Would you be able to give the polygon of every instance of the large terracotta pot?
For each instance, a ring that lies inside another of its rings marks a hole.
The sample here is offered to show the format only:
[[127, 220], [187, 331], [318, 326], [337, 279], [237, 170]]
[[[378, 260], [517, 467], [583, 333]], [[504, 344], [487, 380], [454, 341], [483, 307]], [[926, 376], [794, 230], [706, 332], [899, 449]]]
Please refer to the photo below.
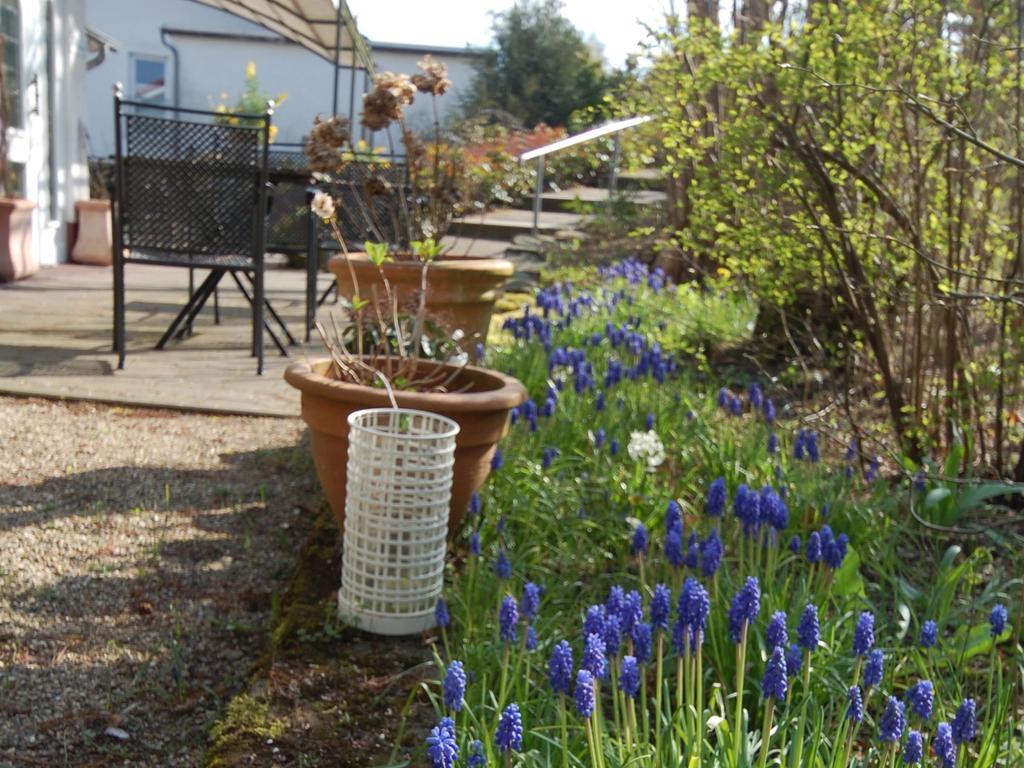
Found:
[[[456, 444], [449, 528], [450, 533], [457, 531], [466, 511], [471, 495], [481, 487], [490, 472], [490, 464], [497, 442], [507, 433], [510, 410], [526, 400], [526, 390], [516, 379], [492, 370], [467, 366], [451, 386], [454, 390], [472, 381], [472, 391], [453, 394], [394, 392], [398, 406], [441, 414], [456, 421], [460, 428]], [[385, 390], [340, 381], [328, 375], [331, 362], [325, 358], [309, 363], [296, 361], [285, 370], [285, 380], [301, 391], [301, 415], [310, 429], [311, 447], [320, 483], [343, 532], [344, 524], [348, 437], [347, 417], [356, 410], [391, 406]], [[451, 366], [442, 363], [422, 361], [424, 374], [441, 367], [451, 370]]]
[[78, 219], [78, 233], [71, 255], [72, 260], [77, 263], [106, 266], [112, 265], [112, 233], [111, 204], [109, 200], [78, 200], [75, 205]]
[[[464, 349], [471, 352], [477, 342], [485, 343], [491, 317], [496, 300], [502, 295], [504, 284], [514, 272], [514, 265], [506, 259], [482, 259], [470, 258], [442, 260], [432, 263], [429, 268], [426, 307], [427, 315], [450, 333], [458, 329], [465, 334], [461, 343]], [[392, 261], [384, 265], [384, 272], [397, 298], [400, 311], [413, 315], [418, 307], [421, 279], [421, 265], [417, 260], [407, 261]], [[362, 251], [348, 254], [363, 299], [372, 298], [374, 285], [381, 301], [386, 293], [378, 270]], [[328, 269], [335, 275], [340, 293], [349, 300], [355, 293], [350, 270], [344, 255], [335, 255], [328, 262]]]
[[35, 203], [19, 198], [0, 198], [0, 282], [12, 282], [34, 274], [39, 268], [33, 249], [32, 238], [32, 212], [35, 207]]

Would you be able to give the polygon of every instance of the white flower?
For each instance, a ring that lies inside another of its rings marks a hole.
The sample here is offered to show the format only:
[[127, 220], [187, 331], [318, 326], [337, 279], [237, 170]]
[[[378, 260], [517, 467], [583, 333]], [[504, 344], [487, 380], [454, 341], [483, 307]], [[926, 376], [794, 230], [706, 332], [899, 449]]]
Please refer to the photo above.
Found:
[[636, 431], [631, 433], [627, 451], [631, 459], [635, 461], [645, 461], [649, 468], [653, 469], [661, 465], [666, 458], [664, 447], [657, 433], [653, 431], [644, 432]]
[[318, 191], [314, 196], [312, 203], [312, 211], [323, 220], [329, 220], [333, 218], [335, 214], [335, 203], [333, 198], [328, 194], [322, 191]]

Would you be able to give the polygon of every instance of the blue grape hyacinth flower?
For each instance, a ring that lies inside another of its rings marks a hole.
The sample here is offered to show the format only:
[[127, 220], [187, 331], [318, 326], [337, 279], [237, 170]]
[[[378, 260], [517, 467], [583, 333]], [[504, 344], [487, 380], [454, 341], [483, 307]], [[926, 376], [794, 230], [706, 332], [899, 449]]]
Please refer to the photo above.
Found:
[[519, 612], [516, 599], [510, 595], [506, 595], [502, 600], [499, 613], [499, 635], [502, 641], [511, 643], [516, 641], [518, 636], [518, 630]]
[[932, 714], [934, 702], [934, 688], [932, 683], [928, 680], [920, 680], [907, 691], [907, 697], [911, 710], [925, 721], [929, 720]]
[[631, 636], [633, 641], [634, 655], [637, 660], [640, 664], [645, 664], [651, 659], [652, 649], [652, 625], [648, 623], [638, 623], [634, 628]]
[[574, 692], [574, 701], [577, 712], [582, 718], [588, 718], [593, 714], [595, 706], [594, 686], [593, 683], [594, 679], [591, 673], [587, 669], [582, 669], [577, 673]]
[[780, 646], [785, 647], [788, 641], [787, 622], [787, 617], [785, 611], [776, 611], [772, 615], [769, 621], [765, 636], [767, 646], [769, 650], [773, 649]]
[[487, 763], [486, 757], [484, 751], [483, 743], [479, 740], [473, 740], [470, 745], [469, 750], [469, 755], [467, 761], [468, 768], [484, 768]]
[[631, 545], [631, 554], [636, 558], [646, 557], [648, 551], [649, 541], [646, 527], [642, 524], [638, 524], [633, 535]]
[[727, 500], [727, 491], [724, 477], [717, 477], [710, 485], [707, 492], [705, 507], [705, 513], [711, 517], [721, 517], [724, 512]]
[[520, 605], [520, 611], [525, 621], [532, 622], [536, 617], [539, 610], [541, 590], [534, 582], [527, 582], [524, 586], [522, 599]]
[[623, 632], [619, 615], [608, 613], [605, 619], [603, 639], [605, 647], [605, 653], [608, 658], [614, 659], [618, 656], [621, 649]]
[[820, 627], [817, 607], [811, 603], [804, 607], [797, 629], [797, 636], [800, 647], [809, 652], [813, 652], [819, 643], [820, 639]]
[[780, 647], [776, 647], [773, 651], [767, 665], [761, 685], [762, 694], [763, 698], [781, 701], [785, 699], [787, 691], [787, 671], [784, 650]]
[[722, 556], [724, 552], [724, 547], [718, 533], [717, 528], [712, 528], [706, 539], [701, 542], [700, 549], [700, 558], [701, 572], [703, 576], [710, 577], [714, 576], [720, 566]]
[[471, 534], [470, 539], [470, 552], [474, 557], [478, 557], [481, 553], [481, 547], [480, 534], [478, 530], [474, 530]]
[[443, 684], [443, 699], [445, 708], [453, 712], [459, 712], [462, 707], [466, 688], [467, 678], [461, 661], [454, 660], [450, 663], [446, 672]]
[[866, 656], [869, 652], [874, 644], [874, 617], [872, 613], [865, 611], [860, 614], [854, 631], [853, 648], [853, 654], [856, 656]]
[[743, 627], [755, 620], [760, 608], [760, 586], [756, 577], [749, 576], [742, 587], [733, 598], [728, 615], [729, 634], [732, 641], [737, 643], [741, 641]]
[[920, 763], [923, 758], [923, 738], [920, 732], [915, 730], [908, 731], [907, 741], [902, 756], [902, 760], [905, 765], [915, 765]]
[[873, 649], [869, 654], [864, 667], [864, 685], [869, 688], [876, 687], [881, 683], [884, 673], [884, 657], [883, 652], [879, 649]]
[[640, 685], [640, 676], [638, 663], [636, 657], [629, 655], [622, 657], [619, 681], [619, 687], [628, 698], [635, 699], [639, 691]]
[[1001, 635], [1005, 632], [1008, 619], [1008, 611], [1005, 605], [997, 604], [992, 609], [989, 616], [990, 630], [991, 637], [997, 637]]
[[938, 637], [938, 628], [937, 623], [933, 620], [928, 620], [923, 623], [920, 632], [919, 639], [919, 643], [921, 647], [926, 649], [934, 647], [937, 643]]
[[655, 629], [668, 630], [668, 621], [671, 605], [671, 593], [669, 589], [666, 585], [660, 583], [655, 586], [652, 598], [649, 606], [651, 622]]
[[790, 677], [795, 677], [801, 670], [803, 662], [803, 652], [801, 648], [798, 644], [794, 643], [789, 646], [786, 655], [787, 671]]
[[508, 580], [511, 576], [511, 565], [506, 551], [504, 547], [500, 547], [498, 553], [497, 557], [494, 563], [493, 570], [496, 577], [501, 580]]
[[503, 464], [503, 455], [500, 447], [496, 448], [491, 460], [491, 470], [496, 472], [502, 468]]
[[522, 749], [523, 728], [520, 710], [517, 704], [511, 703], [503, 710], [495, 735], [495, 742], [501, 752], [518, 751]]
[[450, 623], [450, 615], [446, 601], [442, 598], [439, 598], [435, 604], [434, 616], [436, 625], [441, 629], [448, 627]]
[[450, 718], [446, 717], [441, 719], [438, 725], [432, 729], [427, 739], [427, 753], [433, 768], [453, 768], [459, 756], [459, 750], [455, 734], [454, 721]]
[[901, 739], [906, 723], [904, 705], [897, 698], [890, 696], [887, 701], [886, 707], [879, 721], [879, 740], [885, 743], [898, 743]]
[[859, 722], [863, 719], [864, 713], [864, 707], [862, 693], [860, 687], [855, 685], [848, 689], [847, 698], [847, 707], [846, 718], [854, 722]]
[[683, 551], [682, 536], [682, 530], [681, 525], [670, 529], [667, 534], [665, 539], [664, 546], [666, 558], [673, 568], [678, 568], [682, 567], [685, 559]]
[[967, 697], [959, 706], [951, 723], [951, 729], [952, 739], [955, 744], [960, 745], [973, 740], [977, 734], [977, 709], [975, 700]]
[[607, 675], [606, 650], [604, 640], [599, 636], [595, 634], [589, 634], [585, 641], [584, 650], [581, 665], [598, 680], [604, 679]]
[[622, 603], [619, 614], [623, 632], [631, 636], [636, 625], [643, 621], [643, 604], [641, 594], [636, 590], [631, 590], [625, 597]]
[[569, 695], [573, 668], [573, 656], [571, 647], [567, 641], [562, 640], [554, 646], [549, 662], [548, 673], [549, 682], [554, 692], [561, 694]]
[[790, 539], [788, 543], [788, 549], [794, 554], [799, 554], [802, 549], [802, 542], [801, 537], [797, 534], [793, 534]]
[[606, 615], [604, 606], [598, 605], [593, 605], [588, 608], [584, 618], [583, 629], [584, 636], [595, 634], [599, 636], [603, 635], [604, 629], [605, 615]]
[[815, 564], [821, 561], [823, 553], [822, 548], [821, 536], [819, 532], [815, 531], [808, 535], [806, 550], [806, 558], [809, 563]]
[[939, 762], [940, 768], [956, 768], [957, 750], [952, 737], [952, 730], [950, 725], [945, 722], [940, 722], [937, 726], [932, 745], [932, 750]]

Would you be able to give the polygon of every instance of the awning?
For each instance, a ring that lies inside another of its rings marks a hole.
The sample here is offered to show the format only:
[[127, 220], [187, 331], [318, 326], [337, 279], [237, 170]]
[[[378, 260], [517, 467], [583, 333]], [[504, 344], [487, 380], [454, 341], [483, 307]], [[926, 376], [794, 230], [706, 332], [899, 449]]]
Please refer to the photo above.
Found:
[[223, 10], [258, 24], [307, 49], [340, 67], [357, 68], [373, 71], [373, 61], [367, 44], [359, 32], [345, 0], [195, 0], [205, 5]]

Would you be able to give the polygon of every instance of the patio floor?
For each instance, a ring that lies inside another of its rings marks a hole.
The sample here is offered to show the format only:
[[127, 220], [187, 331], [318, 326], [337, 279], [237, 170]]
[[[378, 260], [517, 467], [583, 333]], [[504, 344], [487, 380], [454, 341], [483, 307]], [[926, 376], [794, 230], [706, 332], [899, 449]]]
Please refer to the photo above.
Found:
[[[228, 278], [220, 284], [221, 325], [213, 323], [212, 302], [206, 306], [194, 326], [194, 335], [158, 351], [153, 347], [187, 298], [187, 271], [131, 263], [126, 269], [127, 367], [118, 372], [116, 356], [111, 352], [112, 326], [112, 269], [68, 264], [44, 270], [17, 284], [0, 284], [0, 393], [109, 402], [114, 403], [250, 415], [291, 416], [299, 415], [299, 394], [282, 380], [283, 371], [290, 361], [321, 352], [319, 342], [289, 349], [290, 358], [280, 357], [268, 337], [264, 376], [256, 376], [256, 360], [249, 355], [250, 313], [248, 304]], [[267, 270], [267, 296], [300, 342], [304, 331], [304, 270]], [[319, 290], [324, 291], [331, 278], [324, 272]], [[206, 274], [197, 270], [197, 286]]]

